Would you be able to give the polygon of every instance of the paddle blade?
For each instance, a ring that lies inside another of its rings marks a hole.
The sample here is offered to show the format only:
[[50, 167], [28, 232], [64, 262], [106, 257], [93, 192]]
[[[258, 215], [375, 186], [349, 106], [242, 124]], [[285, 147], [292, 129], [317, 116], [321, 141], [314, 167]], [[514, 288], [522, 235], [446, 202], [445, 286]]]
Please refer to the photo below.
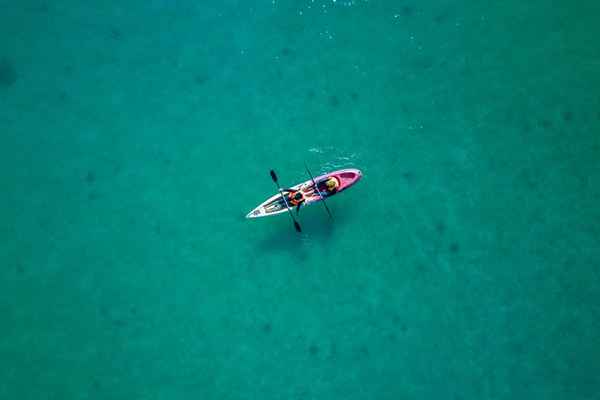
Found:
[[276, 174], [274, 170], [270, 170], [270, 174], [273, 181], [276, 183], [278, 182], [278, 179]]
[[299, 233], [303, 232], [301, 230], [301, 228], [298, 222], [296, 221], [294, 221], [294, 225], [297, 232]]

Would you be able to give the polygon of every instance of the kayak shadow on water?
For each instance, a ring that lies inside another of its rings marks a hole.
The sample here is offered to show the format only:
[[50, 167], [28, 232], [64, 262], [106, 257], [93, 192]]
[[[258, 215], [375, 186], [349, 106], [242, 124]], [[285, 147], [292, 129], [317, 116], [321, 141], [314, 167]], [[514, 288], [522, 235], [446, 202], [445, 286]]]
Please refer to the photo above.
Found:
[[298, 220], [302, 228], [302, 233], [296, 232], [290, 218], [281, 216], [277, 221], [273, 221], [272, 226], [265, 229], [261, 232], [257, 229], [256, 235], [257, 246], [261, 252], [284, 252], [292, 254], [301, 261], [305, 260], [315, 247], [326, 246], [330, 240], [334, 237], [336, 231], [342, 226], [346, 224], [347, 220], [341, 209], [339, 215], [335, 214], [336, 208], [330, 206], [335, 219], [332, 220], [320, 210], [316, 209], [301, 211]]

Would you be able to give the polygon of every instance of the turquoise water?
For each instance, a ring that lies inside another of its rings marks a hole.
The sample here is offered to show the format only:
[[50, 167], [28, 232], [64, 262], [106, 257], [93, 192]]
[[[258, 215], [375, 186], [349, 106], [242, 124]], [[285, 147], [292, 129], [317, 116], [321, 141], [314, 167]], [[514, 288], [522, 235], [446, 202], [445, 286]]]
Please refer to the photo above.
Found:
[[[0, 290], [0, 399], [599, 399], [600, 330], [600, 51], [597, 1], [566, 2], [518, 1], [493, 2], [336, 0], [212, 1], [171, 0], [83, 2], [0, 1]], [[317, 173], [345, 167], [361, 168], [365, 176], [356, 186], [328, 201], [334, 220], [317, 204], [300, 212], [303, 234], [297, 235], [287, 215], [249, 221], [243, 216], [275, 191], [268, 173], [273, 167], [285, 187], [305, 180], [304, 161]]]

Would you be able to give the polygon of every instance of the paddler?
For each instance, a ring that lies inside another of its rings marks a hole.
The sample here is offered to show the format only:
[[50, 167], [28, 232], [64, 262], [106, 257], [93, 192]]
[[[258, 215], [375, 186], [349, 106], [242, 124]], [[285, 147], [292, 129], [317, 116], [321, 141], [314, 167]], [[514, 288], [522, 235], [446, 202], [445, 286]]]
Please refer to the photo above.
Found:
[[339, 187], [339, 182], [337, 178], [332, 176], [327, 179], [327, 180], [325, 184], [328, 195], [332, 195], [336, 193]]
[[297, 216], [301, 207], [305, 202], [306, 198], [302, 190], [286, 189], [283, 190], [287, 192], [287, 201], [289, 205], [293, 208], [294, 206], [296, 209]]
[[287, 192], [287, 201], [290, 206], [296, 208], [296, 214], [298, 215], [300, 209], [303, 204], [305, 204], [307, 197], [313, 194], [314, 192], [311, 187], [305, 191], [301, 189], [283, 189], [284, 192]]
[[327, 197], [332, 195], [336, 193], [338, 191], [340, 184], [339, 185], [339, 180], [335, 177], [331, 176], [325, 180], [319, 182], [318, 186], [320, 190], [320, 192], [323, 197]]

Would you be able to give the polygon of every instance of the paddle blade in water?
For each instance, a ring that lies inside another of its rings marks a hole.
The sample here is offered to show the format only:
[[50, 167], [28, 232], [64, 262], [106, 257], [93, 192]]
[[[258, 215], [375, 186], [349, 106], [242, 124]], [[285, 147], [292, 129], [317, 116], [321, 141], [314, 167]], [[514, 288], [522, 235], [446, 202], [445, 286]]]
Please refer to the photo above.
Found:
[[297, 232], [299, 233], [303, 232], [301, 230], [301, 228], [298, 222], [296, 221], [294, 221], [294, 225]]
[[277, 176], [274, 170], [270, 170], [270, 174], [272, 179], [276, 184], [278, 180], [277, 177]]

